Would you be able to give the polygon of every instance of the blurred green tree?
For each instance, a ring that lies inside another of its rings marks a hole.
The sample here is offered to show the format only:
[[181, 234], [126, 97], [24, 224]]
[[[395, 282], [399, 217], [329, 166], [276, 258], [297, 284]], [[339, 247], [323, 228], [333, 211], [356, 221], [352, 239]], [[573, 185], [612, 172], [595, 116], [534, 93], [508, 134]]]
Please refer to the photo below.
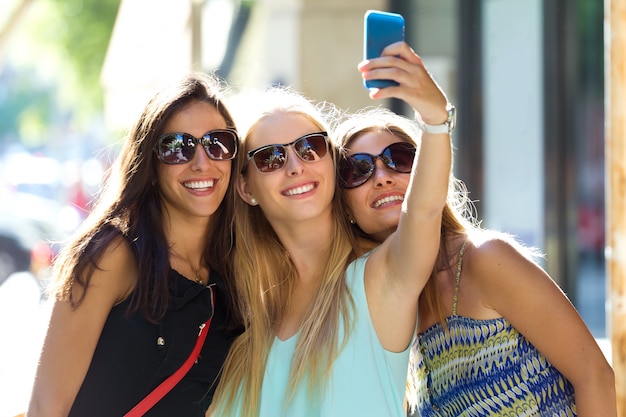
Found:
[[68, 65], [61, 65], [68, 72], [64, 81], [69, 84], [61, 87], [62, 94], [66, 94], [71, 101], [77, 104], [78, 118], [88, 117], [94, 112], [102, 111], [102, 91], [99, 79], [101, 70], [121, 0], [49, 0], [52, 6], [51, 13], [48, 30], [42, 30], [40, 40], [59, 56]]
[[[28, 142], [28, 132], [24, 132], [24, 125], [49, 126], [55, 116], [71, 117], [76, 127], [87, 124], [103, 110], [103, 94], [99, 78], [109, 42], [121, 0], [21, 0], [13, 1], [15, 10], [29, 2], [20, 16], [19, 22], [0, 22], [0, 32], [9, 27], [12, 33], [7, 34], [0, 69], [0, 139], [16, 135]], [[44, 107], [57, 106], [54, 110]]]

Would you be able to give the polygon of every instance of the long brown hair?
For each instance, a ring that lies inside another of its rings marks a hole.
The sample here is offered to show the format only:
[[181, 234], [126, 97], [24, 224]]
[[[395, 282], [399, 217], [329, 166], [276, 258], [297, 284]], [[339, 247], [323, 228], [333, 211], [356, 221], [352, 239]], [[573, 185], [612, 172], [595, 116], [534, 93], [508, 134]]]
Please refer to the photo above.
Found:
[[[459, 239], [471, 242], [475, 239], [495, 238], [504, 240], [515, 247], [522, 255], [535, 262], [543, 255], [535, 248], [524, 246], [512, 236], [505, 233], [482, 228], [473, 203], [469, 198], [468, 190], [462, 181], [454, 177], [451, 170], [449, 181], [447, 200], [443, 209], [440, 233], [440, 246], [435, 264], [428, 280], [419, 297], [419, 303], [426, 303], [427, 308], [435, 314], [443, 328], [448, 331], [446, 319], [450, 313], [444, 310], [437, 279], [438, 273], [445, 272], [454, 280], [455, 266], [459, 256]], [[371, 132], [388, 132], [400, 139], [414, 144], [419, 149], [421, 134], [415, 123], [386, 109], [377, 107], [365, 109], [352, 115], [345, 115], [335, 131], [338, 144], [340, 158], [346, 158], [351, 143], [364, 134]], [[411, 348], [406, 399], [409, 411], [413, 412], [415, 408], [417, 374], [410, 371], [416, 366], [417, 356]], [[353, 228], [360, 239], [371, 246], [371, 238], [354, 223]], [[347, 201], [344, 196], [344, 203], [347, 207]]]
[[[163, 228], [163, 217], [168, 215], [163, 210], [159, 188], [156, 182], [156, 172], [158, 161], [153, 150], [156, 142], [171, 117], [194, 101], [207, 102], [214, 106], [225, 120], [227, 127], [235, 129], [235, 123], [229, 111], [224, 105], [222, 96], [225, 85], [216, 76], [198, 73], [185, 76], [176, 84], [167, 87], [157, 93], [148, 103], [127, 136], [118, 157], [109, 174], [102, 193], [80, 232], [64, 248], [55, 263], [56, 282], [52, 289], [53, 296], [78, 306], [89, 289], [89, 282], [103, 252], [115, 238], [122, 236], [130, 242], [137, 258], [139, 275], [136, 287], [131, 296], [129, 312], [140, 311], [149, 321], [159, 321], [166, 312], [169, 301], [168, 281], [169, 261], [169, 247]], [[231, 175], [229, 186], [224, 199], [211, 219], [211, 224], [207, 232], [204, 258], [211, 269], [216, 271], [224, 278], [234, 311], [236, 301], [234, 284], [232, 278], [231, 254], [234, 243], [232, 228], [234, 193], [234, 175]], [[77, 299], [72, 298], [73, 285], [83, 287], [82, 295]]]
[[[239, 403], [241, 415], [254, 416], [259, 414], [260, 397], [268, 354], [275, 337], [275, 329], [285, 315], [285, 300], [289, 300], [297, 272], [278, 237], [258, 206], [250, 206], [238, 198], [235, 205], [236, 245], [235, 269], [239, 292], [243, 300], [245, 331], [234, 343], [226, 362], [214, 405], [219, 414], [230, 415]], [[328, 247], [327, 258], [320, 271], [322, 278], [313, 302], [300, 328], [294, 356], [291, 360], [290, 380], [286, 403], [290, 401], [297, 387], [305, 381], [312, 402], [321, 393], [330, 374], [333, 362], [350, 332], [353, 304], [345, 280], [345, 269], [354, 256], [350, 227], [337, 188], [331, 205], [335, 234]], [[328, 130], [327, 118], [333, 107], [316, 106], [300, 95], [287, 89], [277, 88], [262, 94], [264, 108], [254, 110], [259, 112], [245, 128], [240, 149], [245, 154], [246, 142], [257, 123], [267, 116], [278, 113], [293, 113], [305, 116], [321, 130]], [[241, 175], [247, 175], [247, 161], [240, 159], [238, 169]], [[339, 326], [344, 328], [343, 340], [339, 340]], [[332, 146], [335, 159], [335, 147]]]
[[[450, 175], [447, 201], [442, 214], [440, 247], [436, 263], [423, 291], [420, 296], [420, 301], [426, 302], [429, 308], [436, 312], [441, 322], [445, 326], [445, 315], [439, 295], [436, 277], [439, 272], [451, 269], [450, 264], [457, 254], [452, 252], [448, 245], [446, 237], [450, 237], [454, 235], [465, 235], [477, 225], [474, 219], [473, 205], [468, 198], [466, 188], [462, 182]], [[346, 158], [350, 144], [364, 134], [372, 132], [387, 132], [401, 140], [414, 144], [418, 150], [421, 142], [421, 132], [416, 123], [385, 108], [379, 107], [370, 107], [352, 114], [346, 114], [335, 129], [340, 158]], [[359, 228], [358, 224], [353, 224], [354, 233], [358, 236], [365, 247], [371, 247], [371, 238]], [[344, 196], [344, 203], [347, 208], [347, 202]]]

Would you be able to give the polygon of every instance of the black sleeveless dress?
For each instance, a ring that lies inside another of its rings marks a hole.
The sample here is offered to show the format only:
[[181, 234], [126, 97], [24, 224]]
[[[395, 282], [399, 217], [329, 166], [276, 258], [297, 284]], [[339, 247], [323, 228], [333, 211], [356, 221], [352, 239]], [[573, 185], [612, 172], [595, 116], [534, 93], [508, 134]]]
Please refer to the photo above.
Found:
[[[170, 306], [163, 320], [157, 324], [150, 323], [139, 313], [127, 316], [128, 299], [112, 309], [105, 324], [88, 371], [70, 412], [69, 416], [109, 417], [122, 416], [127, 412], [164, 380], [178, 369], [190, 354], [197, 339], [200, 325], [208, 319], [211, 313], [211, 289], [187, 279], [174, 270], [169, 270]], [[215, 290], [215, 311], [209, 331], [197, 362], [180, 382], [145, 415], [168, 417], [204, 416], [214, 393], [218, 374], [233, 340], [241, 331], [226, 328], [227, 302], [223, 281], [217, 273], [212, 272], [209, 280]]]

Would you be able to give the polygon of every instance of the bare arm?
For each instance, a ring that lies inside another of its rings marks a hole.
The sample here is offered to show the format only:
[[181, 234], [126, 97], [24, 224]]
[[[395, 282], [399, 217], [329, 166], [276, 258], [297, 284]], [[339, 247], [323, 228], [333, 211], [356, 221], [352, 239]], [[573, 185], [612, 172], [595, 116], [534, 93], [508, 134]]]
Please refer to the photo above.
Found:
[[[386, 349], [394, 351], [405, 350], [413, 333], [417, 312], [417, 300], [433, 268], [439, 245], [442, 210], [445, 204], [451, 167], [451, 147], [449, 134], [434, 134], [424, 133], [419, 152], [414, 163], [397, 230], [380, 247], [370, 258], [367, 265], [365, 281], [370, 312], [380, 340]], [[421, 117], [424, 122], [435, 125], [441, 124], [447, 120], [446, 97], [429, 73], [420, 58], [406, 43], [401, 42], [386, 47], [382, 57], [360, 65], [364, 78], [385, 78], [397, 81], [399, 86], [370, 91], [370, 97], [377, 99], [393, 97], [406, 101]]]
[[[113, 242], [101, 259], [99, 266], [92, 275], [89, 290], [79, 306], [75, 309], [67, 302], [56, 301], [52, 309], [52, 313], [36, 373], [33, 389], [27, 413], [28, 417], [51, 416], [67, 416], [86, 374], [103, 327], [111, 308], [129, 294], [135, 283], [136, 265], [130, 248], [119, 240]], [[76, 285], [74, 297], [80, 294]]]
[[513, 326], [531, 342], [574, 386], [578, 417], [595, 416], [617, 416], [616, 404], [615, 381], [613, 371], [589, 330], [573, 306], [562, 291], [540, 267], [523, 256], [507, 242], [497, 240], [487, 242], [476, 250], [472, 257], [469, 273], [479, 286], [485, 305], [494, 309], [509, 320]]

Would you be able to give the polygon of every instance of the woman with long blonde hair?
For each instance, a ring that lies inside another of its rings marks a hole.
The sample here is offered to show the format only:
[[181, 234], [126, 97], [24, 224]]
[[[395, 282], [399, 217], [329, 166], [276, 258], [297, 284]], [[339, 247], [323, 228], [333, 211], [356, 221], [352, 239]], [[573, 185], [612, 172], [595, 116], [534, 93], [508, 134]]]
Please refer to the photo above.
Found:
[[[411, 192], [404, 201], [380, 200], [377, 204], [402, 204], [404, 208], [399, 231], [374, 250], [354, 261], [349, 223], [340, 203], [335, 171], [335, 151], [327, 121], [306, 99], [281, 92], [275, 101], [275, 91], [264, 96], [268, 108], [247, 124], [237, 119], [243, 129], [241, 149], [246, 156], [239, 168], [238, 191], [241, 198], [236, 204], [237, 247], [235, 257], [235, 269], [245, 308], [243, 312], [246, 329], [234, 344], [227, 361], [212, 409], [217, 416], [327, 416], [350, 415], [402, 416], [409, 348], [417, 313], [417, 299], [432, 269], [438, 249], [442, 209], [445, 203], [451, 161], [449, 130], [428, 134], [418, 156], [420, 163], [413, 172]], [[419, 112], [424, 122], [436, 125], [448, 120], [447, 100], [419, 58], [405, 42], [388, 46], [384, 57], [362, 64], [363, 76], [368, 79], [393, 78], [400, 86], [370, 90], [370, 97], [377, 99], [396, 97], [404, 100]]]

